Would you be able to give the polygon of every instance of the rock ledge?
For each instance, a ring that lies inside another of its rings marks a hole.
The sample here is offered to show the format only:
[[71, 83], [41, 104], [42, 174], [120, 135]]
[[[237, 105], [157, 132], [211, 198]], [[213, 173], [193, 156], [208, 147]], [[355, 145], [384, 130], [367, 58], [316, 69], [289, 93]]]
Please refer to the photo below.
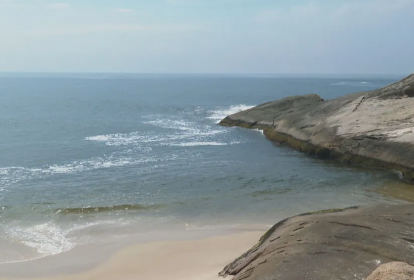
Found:
[[[365, 279], [381, 264], [398, 261], [414, 265], [414, 204], [406, 205], [381, 205], [366, 207], [354, 207], [346, 209], [335, 209], [304, 214], [283, 220], [272, 227], [259, 241], [254, 247], [227, 266], [220, 272], [221, 276], [233, 275], [235, 280], [259, 280], [268, 279], [295, 280], [299, 279], [308, 280], [333, 280], [337, 279], [346, 280]], [[382, 275], [391, 269], [381, 269], [368, 279], [376, 280], [377, 275]], [[404, 267], [404, 273], [409, 273], [410, 269]], [[399, 278], [384, 278], [388, 279], [401, 279]]]
[[225, 126], [237, 126], [247, 128], [262, 129], [266, 137], [273, 141], [286, 144], [298, 150], [318, 157], [334, 159], [349, 163], [398, 171], [407, 181], [414, 181], [414, 74], [398, 82], [376, 90], [351, 94], [335, 99], [326, 101], [315, 94], [288, 97], [277, 101], [269, 102], [241, 112], [228, 116], [219, 123]]

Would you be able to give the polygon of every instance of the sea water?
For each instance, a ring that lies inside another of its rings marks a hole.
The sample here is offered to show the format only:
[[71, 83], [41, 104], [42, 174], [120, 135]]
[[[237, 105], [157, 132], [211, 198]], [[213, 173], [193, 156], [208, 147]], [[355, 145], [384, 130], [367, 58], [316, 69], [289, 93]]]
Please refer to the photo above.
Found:
[[391, 172], [354, 167], [313, 158], [267, 140], [260, 131], [222, 127], [217, 124], [223, 117], [259, 104], [292, 95], [315, 93], [328, 100], [348, 93], [371, 90], [393, 82], [401, 77], [288, 77], [265, 75], [164, 75], [112, 74], [12, 74], [2, 73], [0, 80], [0, 264], [25, 261], [61, 253], [102, 238], [117, 237], [139, 232], [146, 233], [175, 230], [184, 231], [238, 227], [251, 224], [270, 225], [287, 216], [321, 209], [383, 202], [398, 203], [403, 202], [380, 194], [377, 190], [398, 179], [398, 175]]

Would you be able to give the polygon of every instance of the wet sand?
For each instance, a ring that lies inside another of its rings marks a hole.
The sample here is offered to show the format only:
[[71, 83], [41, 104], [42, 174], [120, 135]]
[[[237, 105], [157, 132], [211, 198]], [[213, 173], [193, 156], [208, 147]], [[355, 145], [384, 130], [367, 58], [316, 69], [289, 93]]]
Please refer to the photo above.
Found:
[[[71, 267], [70, 261], [87, 264], [91, 262], [91, 252], [83, 254], [82, 250], [74, 251], [70, 257], [61, 258], [58, 266], [57, 257], [52, 257], [42, 260], [41, 265], [48, 274], [58, 276], [38, 277], [31, 277], [29, 262], [12, 265], [16, 273], [24, 270], [27, 276], [18, 278], [0, 276], [1, 280], [31, 279], [36, 280], [111, 280], [115, 279], [124, 280], [134, 279], [159, 280], [215, 280], [220, 279], [217, 274], [222, 268], [254, 245], [264, 233], [263, 231], [251, 231], [242, 233], [212, 237], [195, 240], [167, 241], [155, 242], [132, 245], [117, 252], [101, 264], [89, 270], [79, 273], [64, 270], [65, 266]], [[98, 249], [95, 257], [100, 258]], [[8, 271], [8, 275], [13, 275], [13, 271]], [[65, 265], [60, 262], [64, 261], [69, 262]]]

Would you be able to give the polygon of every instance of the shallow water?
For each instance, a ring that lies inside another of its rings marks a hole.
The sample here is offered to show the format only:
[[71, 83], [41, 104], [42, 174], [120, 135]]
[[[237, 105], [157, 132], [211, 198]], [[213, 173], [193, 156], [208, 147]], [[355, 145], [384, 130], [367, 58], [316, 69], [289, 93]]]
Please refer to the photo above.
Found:
[[120, 236], [132, 233], [171, 230], [197, 230], [235, 227], [252, 223], [270, 225], [287, 216], [318, 209], [384, 202], [401, 203], [401, 197], [390, 196], [382, 190], [399, 176], [390, 172], [352, 167], [327, 161], [321, 161], [267, 141], [260, 131], [221, 127], [216, 124], [225, 116], [264, 102], [296, 94], [319, 93], [325, 100], [352, 92], [370, 90], [388, 84], [400, 78], [305, 78], [261, 76], [213, 76], [77, 74], [54, 75], [0, 74], [0, 131], [2, 139], [0, 146], [0, 263], [22, 261], [60, 253], [70, 250], [79, 244], [89, 243], [111, 235]]

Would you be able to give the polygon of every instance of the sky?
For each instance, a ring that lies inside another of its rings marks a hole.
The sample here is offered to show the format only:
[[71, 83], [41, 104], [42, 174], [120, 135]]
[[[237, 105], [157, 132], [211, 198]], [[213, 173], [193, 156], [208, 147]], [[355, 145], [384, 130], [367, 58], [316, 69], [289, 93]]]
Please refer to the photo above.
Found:
[[264, 73], [287, 74], [409, 74], [414, 72], [414, 0], [204, 0], [64, 0], [60, 2], [47, 0], [0, 0], [0, 72], [112, 72], [155, 73]]

